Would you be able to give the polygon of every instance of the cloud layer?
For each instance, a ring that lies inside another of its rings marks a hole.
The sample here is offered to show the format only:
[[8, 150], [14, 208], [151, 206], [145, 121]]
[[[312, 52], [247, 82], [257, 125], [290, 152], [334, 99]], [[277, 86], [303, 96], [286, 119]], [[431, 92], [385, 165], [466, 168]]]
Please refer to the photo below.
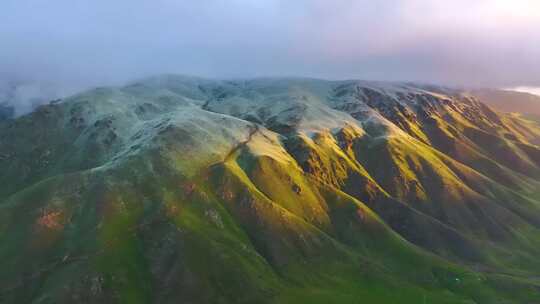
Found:
[[305, 76], [328, 78], [353, 78], [387, 80], [406, 80], [464, 85], [499, 86], [540, 86], [540, 2], [521, 0], [434, 1], [426, 0], [330, 0], [197, 0], [114, 0], [2, 0], [0, 4], [0, 42], [0, 80], [14, 78], [44, 80], [85, 85], [116, 83], [151, 74], [170, 72], [214, 77]]

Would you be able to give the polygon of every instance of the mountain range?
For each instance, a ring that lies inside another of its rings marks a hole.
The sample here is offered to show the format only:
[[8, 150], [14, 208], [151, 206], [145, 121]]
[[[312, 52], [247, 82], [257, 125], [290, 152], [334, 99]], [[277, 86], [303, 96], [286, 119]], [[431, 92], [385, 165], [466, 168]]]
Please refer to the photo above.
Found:
[[32, 113], [0, 123], [0, 303], [471, 303], [540, 303], [540, 121], [519, 113], [510, 113], [490, 107], [500, 102], [489, 94], [444, 87], [401, 82], [337, 81], [297, 78], [266, 78], [242, 80], [216, 80], [174, 75], [164, 75], [136, 81], [124, 86], [92, 89], [37, 108]]

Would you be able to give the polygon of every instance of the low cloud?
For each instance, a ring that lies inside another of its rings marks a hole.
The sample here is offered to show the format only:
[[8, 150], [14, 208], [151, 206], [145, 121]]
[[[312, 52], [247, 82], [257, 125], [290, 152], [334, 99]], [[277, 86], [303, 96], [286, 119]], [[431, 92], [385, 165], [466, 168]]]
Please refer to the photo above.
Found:
[[520, 86], [540, 86], [540, 32], [540, 5], [536, 1], [516, 0], [512, 1], [494, 0], [465, 1], [391, 0], [376, 1], [360, 0], [312, 1], [258, 0], [212, 0], [190, 1], [162, 0], [93, 0], [3, 0], [0, 4], [0, 42], [0, 80], [59, 83], [63, 87], [75, 88], [105, 84], [116, 84], [132, 79], [160, 73], [180, 73], [211, 77], [306, 76], [336, 79], [351, 78], [386, 80], [405, 80], [462, 85], [507, 87]]

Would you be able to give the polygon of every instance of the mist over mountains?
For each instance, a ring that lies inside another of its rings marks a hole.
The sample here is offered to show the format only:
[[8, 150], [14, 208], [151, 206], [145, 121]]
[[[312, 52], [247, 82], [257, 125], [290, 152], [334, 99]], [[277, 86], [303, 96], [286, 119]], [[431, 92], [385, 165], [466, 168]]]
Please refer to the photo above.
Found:
[[67, 88], [60, 84], [36, 81], [10, 80], [0, 79], [0, 118], [11, 118], [29, 113], [39, 106], [60, 98], [65, 97], [75, 92], [74, 88]]
[[235, 0], [181, 1], [159, 0], [152, 2], [120, 0], [115, 1], [97, 0], [91, 2], [62, 0], [51, 2], [31, 0], [4, 0], [0, 5], [0, 20], [4, 20], [0, 32], [0, 39], [3, 43], [0, 71], [28, 78], [37, 78], [62, 83], [73, 80], [94, 85], [109, 84], [160, 73], [179, 73], [221, 78], [246, 78], [270, 76], [304, 76], [329, 79], [356, 79], [427, 82], [440, 84], [495, 87], [540, 86], [540, 67], [536, 56], [540, 53], [539, 34], [540, 8], [538, 2], [526, 0], [502, 1], [498, 0], [466, 1], [395, 0], [391, 1], [347, 0], [328, 1]]
[[[482, 89], [484, 90], [472, 90], [472, 92], [484, 102], [501, 111], [508, 112], [515, 112], [535, 115], [540, 117], [540, 95], [534, 94], [527, 92], [521, 92], [506, 90]], [[533, 90], [529, 89], [530, 92], [536, 92]]]

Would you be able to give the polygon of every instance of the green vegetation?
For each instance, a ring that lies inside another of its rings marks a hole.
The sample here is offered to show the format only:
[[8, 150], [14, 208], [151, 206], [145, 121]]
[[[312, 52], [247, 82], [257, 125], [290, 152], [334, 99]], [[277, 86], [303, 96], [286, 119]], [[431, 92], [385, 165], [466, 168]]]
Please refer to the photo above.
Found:
[[[445, 303], [510, 303], [519, 304], [540, 302], [540, 170], [539, 147], [534, 144], [539, 127], [521, 116], [498, 114], [459, 92], [448, 96], [414, 87], [357, 87], [354, 82], [335, 83], [313, 80], [257, 80], [238, 84], [170, 76], [163, 80], [150, 80], [119, 89], [100, 89], [75, 96], [63, 103], [48, 106], [28, 116], [0, 124], [0, 136], [14, 140], [0, 143], [0, 303]], [[402, 89], [413, 95], [415, 102], [396, 104]]]

